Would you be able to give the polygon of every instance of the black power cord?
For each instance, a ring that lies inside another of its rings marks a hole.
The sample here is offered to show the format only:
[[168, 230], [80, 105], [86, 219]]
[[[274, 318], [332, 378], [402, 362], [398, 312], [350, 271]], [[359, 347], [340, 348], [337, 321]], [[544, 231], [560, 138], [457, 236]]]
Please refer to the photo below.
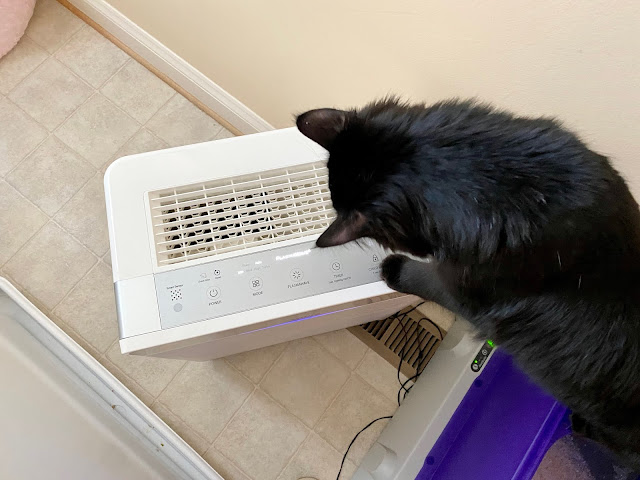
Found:
[[341, 465], [337, 476], [337, 480], [338, 480], [340, 476], [344, 466], [348, 452], [359, 436], [363, 432], [375, 423], [381, 420], [387, 419], [391, 419], [393, 416], [384, 416], [376, 419], [372, 421], [366, 426], [357, 433], [352, 440], [349, 445], [342, 459]]
[[[397, 370], [397, 377], [400, 387], [398, 394], [398, 405], [400, 405], [413, 386], [406, 387], [408, 383], [416, 380], [421, 372], [420, 365], [423, 359], [426, 358], [424, 350], [421, 346], [423, 338], [420, 338], [419, 333], [417, 339], [419, 348], [418, 359], [418, 367], [415, 375], [407, 379], [403, 382], [400, 376], [402, 364], [405, 360], [406, 353], [405, 349], [408, 338], [408, 333], [406, 329], [406, 320], [409, 314], [426, 302], [422, 302], [405, 312], [399, 311], [387, 319], [397, 319], [403, 331], [403, 343], [400, 352], [400, 358]], [[374, 424], [379, 421], [392, 418], [392, 416], [383, 416], [373, 420], [358, 432], [351, 441], [344, 453], [336, 480], [339, 480], [348, 454], [351, 448], [359, 436], [361, 434]], [[418, 323], [424, 320], [431, 323], [437, 330], [440, 336], [439, 341], [443, 341], [443, 333], [437, 324], [426, 317], [422, 317]], [[434, 342], [426, 353], [427, 357], [431, 351], [438, 342]], [[404, 395], [400, 398], [402, 391], [404, 391]]]

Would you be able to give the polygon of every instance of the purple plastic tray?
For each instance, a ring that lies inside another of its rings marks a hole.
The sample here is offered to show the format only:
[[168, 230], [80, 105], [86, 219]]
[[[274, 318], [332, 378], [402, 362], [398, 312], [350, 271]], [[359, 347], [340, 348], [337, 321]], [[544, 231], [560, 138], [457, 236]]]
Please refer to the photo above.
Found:
[[549, 447], [558, 439], [571, 432], [567, 408], [560, 404], [534, 384], [515, 366], [511, 357], [497, 349], [462, 401], [440, 437], [426, 459], [416, 480], [531, 480]]

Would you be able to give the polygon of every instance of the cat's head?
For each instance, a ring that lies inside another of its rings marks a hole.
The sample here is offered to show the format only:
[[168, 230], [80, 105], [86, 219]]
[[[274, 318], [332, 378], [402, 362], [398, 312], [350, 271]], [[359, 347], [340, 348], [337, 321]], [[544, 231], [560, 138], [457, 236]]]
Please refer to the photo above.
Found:
[[371, 104], [359, 110], [316, 109], [297, 116], [297, 128], [306, 136], [328, 150], [329, 186], [337, 218], [318, 240], [317, 245], [321, 247], [337, 246], [364, 237], [371, 237], [387, 248], [411, 252], [417, 255], [425, 255], [418, 242], [421, 217], [420, 202], [416, 202], [417, 184], [412, 165], [416, 149], [411, 133], [412, 118], [420, 112], [422, 108], [403, 105], [392, 99]]

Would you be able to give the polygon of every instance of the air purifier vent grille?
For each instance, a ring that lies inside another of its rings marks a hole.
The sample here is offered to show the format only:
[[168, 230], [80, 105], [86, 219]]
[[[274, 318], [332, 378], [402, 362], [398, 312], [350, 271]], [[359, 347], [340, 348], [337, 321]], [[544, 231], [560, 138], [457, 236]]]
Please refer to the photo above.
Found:
[[335, 217], [328, 186], [328, 172], [324, 161], [302, 165], [150, 192], [149, 197], [157, 264], [163, 266], [209, 256], [321, 233]]

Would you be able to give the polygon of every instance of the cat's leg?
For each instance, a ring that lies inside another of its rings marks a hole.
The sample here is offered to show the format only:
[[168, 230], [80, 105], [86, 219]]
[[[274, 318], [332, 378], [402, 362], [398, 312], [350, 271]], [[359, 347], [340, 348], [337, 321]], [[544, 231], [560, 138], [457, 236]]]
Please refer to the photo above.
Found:
[[418, 296], [425, 300], [432, 301], [455, 313], [463, 314], [461, 306], [446, 286], [438, 273], [437, 263], [435, 261], [425, 262], [414, 260], [402, 255], [391, 255], [384, 260], [382, 267], [382, 277], [389, 287], [397, 291]]
[[586, 420], [583, 417], [573, 411], [570, 416], [572, 431], [576, 434], [586, 437], [590, 437], [590, 427]]

